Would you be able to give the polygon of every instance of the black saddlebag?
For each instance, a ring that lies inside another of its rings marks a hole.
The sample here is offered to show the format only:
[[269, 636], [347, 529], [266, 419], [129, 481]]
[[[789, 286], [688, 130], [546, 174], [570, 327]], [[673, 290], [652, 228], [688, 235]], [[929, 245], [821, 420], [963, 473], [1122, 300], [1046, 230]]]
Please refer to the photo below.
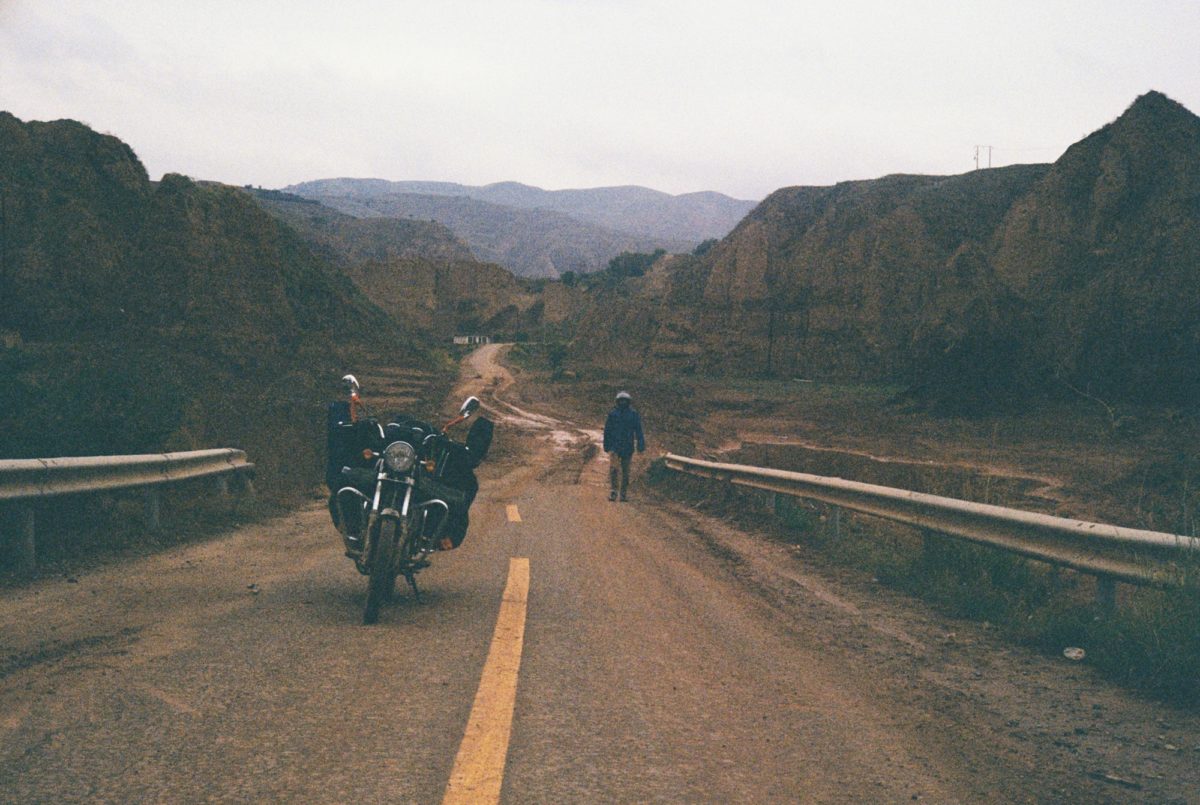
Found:
[[[331, 403], [328, 408], [327, 421], [326, 482], [331, 492], [336, 492], [339, 488], [350, 485], [360, 488], [361, 477], [349, 482], [343, 475], [343, 469], [348, 467], [354, 470], [366, 470], [372, 463], [363, 458], [363, 451], [367, 449], [380, 450], [378, 427], [372, 423], [364, 421], [351, 423], [348, 403], [340, 401]], [[373, 476], [362, 485], [369, 487], [374, 481]]]
[[429, 479], [429, 486], [423, 489], [423, 493], [446, 501], [450, 508], [444, 535], [449, 538], [454, 547], [458, 547], [465, 539], [469, 522], [469, 509], [478, 491], [479, 484], [473, 469], [479, 462], [468, 446], [454, 442], [448, 442], [436, 479]]
[[478, 466], [486, 457], [492, 443], [494, 432], [494, 426], [493, 422], [483, 417], [479, 417], [472, 425], [466, 438], [466, 445], [469, 451], [472, 467]]

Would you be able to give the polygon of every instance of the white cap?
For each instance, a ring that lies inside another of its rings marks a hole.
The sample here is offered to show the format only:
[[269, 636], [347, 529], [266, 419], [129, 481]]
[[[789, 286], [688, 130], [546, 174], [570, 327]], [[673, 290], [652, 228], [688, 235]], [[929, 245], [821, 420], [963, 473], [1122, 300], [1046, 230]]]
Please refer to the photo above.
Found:
[[619, 391], [616, 396], [616, 400], [619, 401], [623, 399], [632, 401], [631, 395], [626, 391]]

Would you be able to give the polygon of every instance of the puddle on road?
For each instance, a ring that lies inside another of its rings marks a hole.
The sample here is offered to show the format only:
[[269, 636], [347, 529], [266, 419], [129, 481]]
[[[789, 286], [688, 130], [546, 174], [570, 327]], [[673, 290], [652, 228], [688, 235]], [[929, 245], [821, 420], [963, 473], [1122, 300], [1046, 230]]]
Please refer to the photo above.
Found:
[[[551, 443], [556, 452], [565, 453], [571, 452], [590, 442], [599, 442], [601, 437], [600, 432], [573, 428], [570, 424], [554, 418], [528, 411], [503, 400], [493, 400], [493, 408], [499, 416], [500, 423], [536, 432]], [[497, 410], [496, 406], [508, 409], [508, 413]]]

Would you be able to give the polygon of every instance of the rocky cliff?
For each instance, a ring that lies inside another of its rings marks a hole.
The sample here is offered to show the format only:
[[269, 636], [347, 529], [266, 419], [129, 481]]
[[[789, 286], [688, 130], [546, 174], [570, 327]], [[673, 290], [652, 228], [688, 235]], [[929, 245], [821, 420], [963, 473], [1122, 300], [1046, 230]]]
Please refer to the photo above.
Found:
[[769, 196], [735, 230], [702, 258], [676, 258], [604, 300], [584, 319], [591, 352], [625, 362], [695, 370], [903, 382], [935, 403], [970, 406], [1052, 383], [1125, 398], [1187, 399], [1200, 388], [1200, 119], [1157, 92], [1140, 97], [1120, 118], [1069, 149], [1056, 163], [981, 170], [958, 176], [898, 176], [826, 187], [785, 188]]
[[1149, 399], [1190, 399], [1200, 388], [1200, 118], [1160, 93], [1152, 92], [1140, 97], [1120, 118], [1071, 147], [1007, 214], [992, 242], [992, 264], [1000, 281], [1032, 306], [1039, 318], [1038, 337], [1044, 340], [1054, 371], [1101, 394], [1131, 394]]
[[231, 445], [252, 450], [268, 485], [297, 486], [318, 477], [322, 402], [334, 394], [343, 356], [387, 348], [418, 364], [430, 360], [421, 338], [373, 305], [337, 267], [317, 254], [295, 231], [268, 215], [243, 191], [170, 174], [153, 184], [129, 146], [75, 122], [27, 123], [0, 113], [0, 330], [6, 334], [0, 356], [0, 454], [6, 457], [150, 451]]

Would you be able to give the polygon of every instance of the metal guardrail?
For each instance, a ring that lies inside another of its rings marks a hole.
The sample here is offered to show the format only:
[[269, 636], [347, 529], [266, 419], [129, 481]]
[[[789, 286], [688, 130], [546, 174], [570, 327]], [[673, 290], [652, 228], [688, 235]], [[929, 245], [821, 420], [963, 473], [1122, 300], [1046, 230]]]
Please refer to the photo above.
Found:
[[215, 478], [219, 495], [228, 495], [228, 476], [235, 475], [242, 478], [247, 489], [252, 492], [251, 479], [256, 465], [249, 462], [244, 451], [235, 449], [210, 449], [195, 451], [159, 454], [0, 460], [0, 504], [17, 504], [21, 522], [17, 550], [19, 569], [26, 573], [32, 572], [36, 562], [35, 513], [32, 505], [35, 501], [56, 496], [106, 492], [137, 488], [146, 489], [144, 512], [147, 527], [152, 531], [160, 527], [161, 503], [158, 488], [165, 484], [205, 477]]
[[1200, 538], [1082, 521], [830, 477], [742, 465], [718, 463], [669, 454], [665, 458], [666, 467], [674, 471], [781, 494], [813, 500], [913, 526], [917, 528], [986, 545], [1093, 575], [1108, 583], [1098, 591], [1102, 600], [1112, 598], [1112, 584], [1118, 581], [1141, 585], [1174, 586], [1186, 581], [1186, 562], [1200, 563]]

